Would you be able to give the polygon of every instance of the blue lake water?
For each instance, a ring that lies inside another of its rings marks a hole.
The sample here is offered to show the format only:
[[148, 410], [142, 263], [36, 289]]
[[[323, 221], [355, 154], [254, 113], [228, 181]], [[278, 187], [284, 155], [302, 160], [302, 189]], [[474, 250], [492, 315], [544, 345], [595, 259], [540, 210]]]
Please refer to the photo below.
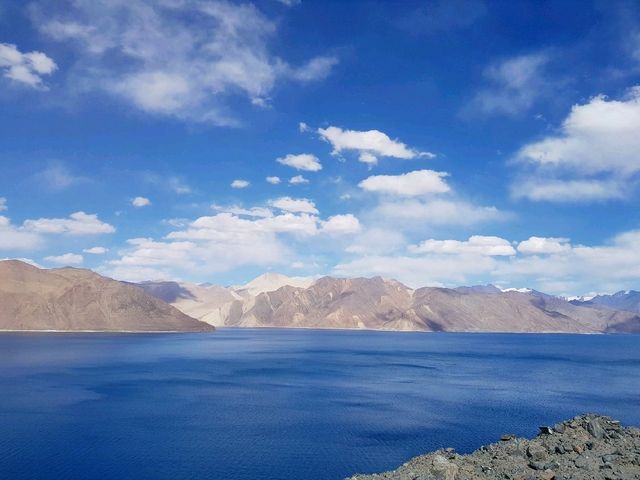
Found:
[[292, 330], [223, 330], [210, 334], [50, 334], [0, 335], [0, 479], [308, 479], [340, 479], [355, 472], [375, 472], [395, 467], [412, 456], [449, 445], [464, 453], [509, 432], [527, 436], [536, 434], [538, 425], [549, 424], [590, 410], [610, 415], [626, 423], [640, 425], [640, 336], [517, 335], [503, 334], [434, 334]]

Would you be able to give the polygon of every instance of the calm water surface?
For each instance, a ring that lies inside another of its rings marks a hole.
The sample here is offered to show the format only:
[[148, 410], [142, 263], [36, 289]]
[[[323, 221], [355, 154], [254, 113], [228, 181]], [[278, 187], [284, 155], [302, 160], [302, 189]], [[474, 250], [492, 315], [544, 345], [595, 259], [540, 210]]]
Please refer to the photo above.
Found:
[[0, 479], [308, 479], [339, 479], [356, 472], [372, 472], [393, 468], [410, 457], [440, 447], [452, 446], [466, 453], [506, 432], [533, 436], [538, 425], [549, 424], [589, 410], [611, 415], [627, 423], [640, 425], [640, 336], [439, 334], [290, 330], [221, 330], [212, 334], [124, 335], [0, 334]]

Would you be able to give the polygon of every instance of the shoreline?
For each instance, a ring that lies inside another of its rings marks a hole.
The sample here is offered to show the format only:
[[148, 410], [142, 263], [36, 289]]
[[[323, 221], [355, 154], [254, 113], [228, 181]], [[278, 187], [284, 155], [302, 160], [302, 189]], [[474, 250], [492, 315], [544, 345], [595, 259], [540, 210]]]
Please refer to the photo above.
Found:
[[329, 328], [317, 327], [297, 327], [253, 326], [249, 327], [227, 326], [222, 326], [212, 325], [214, 330], [191, 331], [187, 330], [74, 330], [44, 329], [0, 329], [0, 334], [7, 333], [54, 333], [58, 334], [71, 333], [92, 333], [161, 334], [201, 334], [210, 333], [221, 330], [267, 330], [271, 331], [284, 330], [292, 330], [348, 332], [373, 332], [407, 334], [435, 334], [440, 335], [457, 334], [483, 335], [481, 334], [504, 335], [601, 335], [605, 336], [630, 335], [635, 334], [621, 333], [586, 332], [546, 331], [532, 332], [510, 331], [492, 331], [488, 330], [478, 331], [437, 331], [415, 330], [374, 329], [356, 328], [345, 328], [333, 327]]

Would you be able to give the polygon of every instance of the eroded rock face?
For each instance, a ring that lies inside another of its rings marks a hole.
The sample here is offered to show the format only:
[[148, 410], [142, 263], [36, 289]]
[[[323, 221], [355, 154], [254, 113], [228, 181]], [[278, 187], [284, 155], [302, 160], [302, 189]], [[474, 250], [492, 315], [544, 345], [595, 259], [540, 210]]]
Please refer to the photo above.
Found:
[[451, 449], [441, 450], [414, 458], [394, 471], [378, 474], [352, 476], [351, 480], [473, 480], [477, 479], [506, 480], [531, 480], [535, 479], [554, 480], [636, 480], [640, 479], [640, 428], [622, 427], [620, 422], [607, 417], [587, 413], [551, 427], [542, 427], [539, 435], [532, 439], [516, 438], [512, 435], [503, 435], [500, 442], [485, 446], [468, 455], [460, 455]]

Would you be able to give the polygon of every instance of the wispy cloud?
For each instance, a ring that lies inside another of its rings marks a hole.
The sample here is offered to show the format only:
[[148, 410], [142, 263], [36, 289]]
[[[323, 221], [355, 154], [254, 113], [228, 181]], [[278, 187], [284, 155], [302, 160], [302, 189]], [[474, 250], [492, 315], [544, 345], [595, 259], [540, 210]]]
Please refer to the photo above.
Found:
[[268, 43], [276, 35], [277, 25], [253, 5], [216, 1], [203, 2], [195, 0], [150, 2], [139, 0], [124, 2], [50, 1], [42, 0], [33, 4], [31, 10], [34, 23], [45, 36], [71, 46], [79, 55], [74, 69], [74, 88], [96, 90], [112, 95], [147, 113], [176, 117], [183, 120], [212, 123], [218, 125], [237, 125], [240, 121], [229, 107], [230, 98], [241, 96], [254, 105], [267, 105], [275, 84], [286, 80], [306, 82], [324, 79], [338, 60], [333, 55], [311, 58], [301, 65], [291, 65], [270, 51]]

